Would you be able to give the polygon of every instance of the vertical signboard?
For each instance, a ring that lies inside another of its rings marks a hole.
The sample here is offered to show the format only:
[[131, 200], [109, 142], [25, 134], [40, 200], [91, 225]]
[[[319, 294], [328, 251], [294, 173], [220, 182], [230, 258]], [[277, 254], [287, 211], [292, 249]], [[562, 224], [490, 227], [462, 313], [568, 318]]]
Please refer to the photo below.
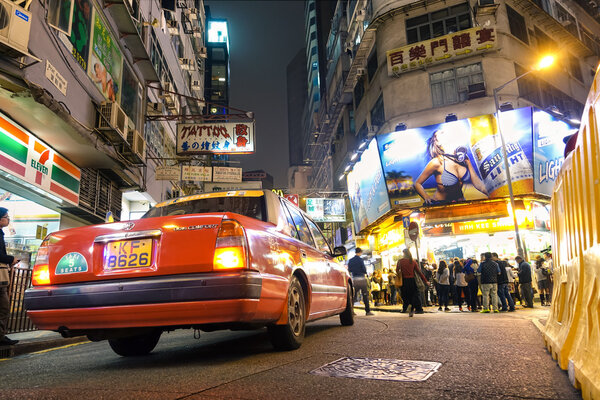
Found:
[[107, 100], [112, 101], [117, 101], [121, 84], [122, 64], [122, 56], [117, 44], [106, 25], [102, 20], [99, 12], [95, 12], [92, 39], [92, 49], [88, 74]]
[[356, 163], [352, 171], [348, 174], [347, 179], [348, 190], [352, 207], [353, 217], [357, 233], [391, 209], [384, 178], [376, 140], [371, 140], [365, 151], [362, 153], [360, 161]]
[[86, 71], [88, 70], [88, 62], [90, 46], [90, 38], [92, 23], [93, 8], [90, 0], [80, 0], [75, 1], [72, 22], [71, 33], [68, 39], [72, 47], [71, 50], [73, 56], [80, 66]]

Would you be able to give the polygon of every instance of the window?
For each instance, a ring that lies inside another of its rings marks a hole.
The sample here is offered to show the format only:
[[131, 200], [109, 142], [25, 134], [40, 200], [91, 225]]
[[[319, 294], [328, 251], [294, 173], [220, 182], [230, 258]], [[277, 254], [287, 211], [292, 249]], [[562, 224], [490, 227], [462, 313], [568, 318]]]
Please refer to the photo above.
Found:
[[314, 222], [307, 218], [306, 217], [306, 221], [314, 239], [317, 247], [320, 251], [330, 253], [331, 251], [329, 245], [321, 232], [317, 226]]
[[359, 140], [361, 140], [367, 137], [368, 129], [365, 121], [362, 125], [360, 129], [357, 133], [356, 135]]
[[555, 52], [558, 48], [557, 43], [535, 26], [535, 35], [537, 42], [537, 47], [541, 53], [551, 53]]
[[316, 31], [312, 31], [314, 32], [311, 32], [310, 37], [310, 41], [316, 40]]
[[468, 85], [483, 82], [483, 73], [481, 63], [477, 63], [430, 74], [430, 82], [433, 106], [435, 107], [444, 105], [457, 103], [468, 99]]
[[469, 7], [467, 3], [464, 3], [427, 14], [412, 18], [406, 20], [406, 26], [407, 40], [408, 44], [415, 43], [473, 27], [472, 26]]
[[371, 123], [372, 125], [381, 126], [385, 123], [384, 106], [383, 101], [383, 95], [381, 94], [377, 100], [371, 111]]
[[312, 47], [311, 50], [310, 55], [311, 57], [315, 55], [316, 55], [317, 51], [317, 47], [315, 46], [316, 47]]
[[371, 81], [377, 71], [378, 65], [377, 54], [376, 49], [374, 49], [369, 58], [367, 65], [367, 69], [368, 77], [369, 81]]
[[311, 246], [315, 246], [311, 236], [310, 231], [304, 219], [299, 211], [292, 207], [286, 207], [290, 213], [293, 220], [301, 241]]
[[570, 54], [565, 54], [566, 57], [568, 65], [568, 69], [570, 73], [573, 77], [581, 82], [583, 82], [583, 75], [581, 69], [580, 63], [579, 63], [578, 59]]
[[295, 225], [287, 207], [283, 201], [281, 201], [281, 207], [282, 209], [287, 222], [287, 226], [285, 228], [286, 232], [292, 237], [296, 239], [299, 239], [298, 233], [295, 227]]
[[358, 108], [359, 105], [363, 97], [365, 91], [364, 86], [364, 82], [363, 77], [359, 77], [356, 85], [354, 89], [354, 93], [355, 109]]
[[525, 20], [522, 15], [517, 12], [507, 5], [506, 6], [510, 31], [513, 35], [525, 43], [529, 45]]
[[202, 213], [213, 213], [230, 212], [240, 214], [252, 218], [264, 221], [266, 214], [264, 211], [265, 206], [263, 197], [217, 197], [178, 202], [161, 207], [152, 207], [142, 218], [148, 218], [164, 216], [184, 215]]
[[312, 64], [312, 70], [317, 70], [318, 66], [318, 62], [316, 61], [315, 60]]
[[69, 36], [71, 33], [71, 25], [73, 12], [74, 0], [49, 0], [47, 20], [49, 25]]
[[556, 13], [556, 18], [571, 34], [577, 38], [579, 38], [577, 26], [577, 22], [574, 16], [563, 7], [558, 2], [554, 2]]

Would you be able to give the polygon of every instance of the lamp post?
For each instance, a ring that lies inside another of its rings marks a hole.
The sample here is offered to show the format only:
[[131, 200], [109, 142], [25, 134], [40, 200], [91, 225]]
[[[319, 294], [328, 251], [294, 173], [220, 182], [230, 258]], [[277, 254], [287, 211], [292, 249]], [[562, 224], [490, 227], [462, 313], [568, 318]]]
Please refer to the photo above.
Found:
[[508, 85], [532, 73], [551, 66], [554, 61], [554, 56], [545, 56], [540, 61], [536, 67], [514, 78], [493, 90], [495, 105], [498, 122], [498, 131], [501, 139], [502, 151], [508, 186], [512, 212], [515, 234], [515, 239], [518, 255], [524, 258], [524, 250], [522, 246], [522, 242], [520, 237], [518, 223], [516, 215], [515, 201], [514, 197], [511, 177], [507, 155], [506, 145], [503, 133], [502, 131], [501, 114], [498, 97], [498, 93]]

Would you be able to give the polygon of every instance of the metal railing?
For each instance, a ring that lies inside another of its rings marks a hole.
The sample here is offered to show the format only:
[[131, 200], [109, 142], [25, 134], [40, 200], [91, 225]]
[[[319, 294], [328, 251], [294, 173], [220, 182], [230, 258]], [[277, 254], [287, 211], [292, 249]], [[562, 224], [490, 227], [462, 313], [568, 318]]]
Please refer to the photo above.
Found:
[[29, 319], [27, 316], [24, 306], [24, 296], [25, 290], [31, 286], [32, 268], [13, 267], [10, 274], [10, 284], [8, 291], [10, 302], [10, 312], [7, 327], [7, 333], [13, 333], [37, 330], [37, 329]]

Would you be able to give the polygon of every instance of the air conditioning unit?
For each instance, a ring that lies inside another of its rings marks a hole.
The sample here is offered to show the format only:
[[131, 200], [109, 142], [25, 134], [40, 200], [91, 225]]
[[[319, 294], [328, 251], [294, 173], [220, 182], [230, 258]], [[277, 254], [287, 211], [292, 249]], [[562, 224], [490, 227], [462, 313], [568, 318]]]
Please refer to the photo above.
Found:
[[368, 129], [368, 137], [370, 137], [375, 136], [378, 130], [379, 130], [379, 126], [377, 125], [370, 125]]
[[495, 0], [478, 0], [478, 3], [477, 3], [479, 7], [483, 7], [495, 5]]
[[116, 102], [107, 102], [102, 102], [99, 108], [99, 114], [97, 120], [96, 128], [104, 132], [112, 141], [119, 141], [126, 140], [127, 135], [128, 117]]
[[359, 21], [364, 21], [366, 17], [366, 13], [367, 14], [365, 9], [359, 9], [361, 10], [357, 10], [356, 15], [356, 20]]
[[479, 82], [481, 83], [477, 83], [468, 85], [468, 87], [467, 96], [469, 100], [486, 96], [486, 90], [484, 82]]
[[194, 90], [198, 91], [202, 90], [202, 82], [199, 80], [192, 80], [191, 86], [191, 90]]
[[193, 27], [192, 30], [192, 36], [196, 38], [202, 38], [202, 28], [200, 27]]
[[357, 75], [361, 76], [366, 74], [366, 69], [364, 68], [357, 68]]
[[179, 58], [179, 61], [183, 70], [194, 71], [196, 70], [196, 66], [195, 61], [194, 59], [184, 58]]
[[131, 148], [132, 155], [137, 158], [130, 160], [134, 162], [139, 161], [145, 161], [146, 151], [146, 142], [144, 139], [143, 135], [138, 132], [138, 131], [134, 129], [129, 131], [127, 137], [127, 141]]
[[20, 56], [23, 54], [29, 54], [28, 49], [28, 45], [32, 20], [32, 13], [8, 0], [0, 0], [0, 43], [8, 47], [9, 52], [3, 51], [12, 56]]
[[198, 11], [198, 9], [194, 8], [190, 8], [185, 10], [184, 9], [185, 15], [186, 15], [191, 19], [197, 19]]
[[170, 35], [179, 35], [179, 26], [177, 21], [175, 20], [167, 20], [167, 29]]
[[174, 111], [178, 111], [180, 107], [180, 101], [178, 96], [172, 95], [170, 97], [166, 97], [165, 99], [165, 103], [168, 110], [173, 112]]
[[151, 102], [148, 102], [147, 105], [147, 111], [146, 111], [148, 115], [162, 115], [164, 111], [164, 104], [159, 102], [155, 103]]
[[567, 19], [559, 19], [559, 23], [560, 22], [562, 26], [567, 27], [571, 25], [572, 23], [572, 21]]
[[200, 47], [198, 51], [198, 55], [203, 58], [207, 58], [207, 48], [205, 47]]
[[174, 100], [177, 96], [173, 93], [168, 93], [170, 92], [174, 92], [175, 90], [173, 86], [170, 82], [164, 82], [162, 86], [163, 86], [164, 90], [160, 92], [159, 97], [163, 99], [168, 108], [173, 105], [173, 104], [175, 100]]

